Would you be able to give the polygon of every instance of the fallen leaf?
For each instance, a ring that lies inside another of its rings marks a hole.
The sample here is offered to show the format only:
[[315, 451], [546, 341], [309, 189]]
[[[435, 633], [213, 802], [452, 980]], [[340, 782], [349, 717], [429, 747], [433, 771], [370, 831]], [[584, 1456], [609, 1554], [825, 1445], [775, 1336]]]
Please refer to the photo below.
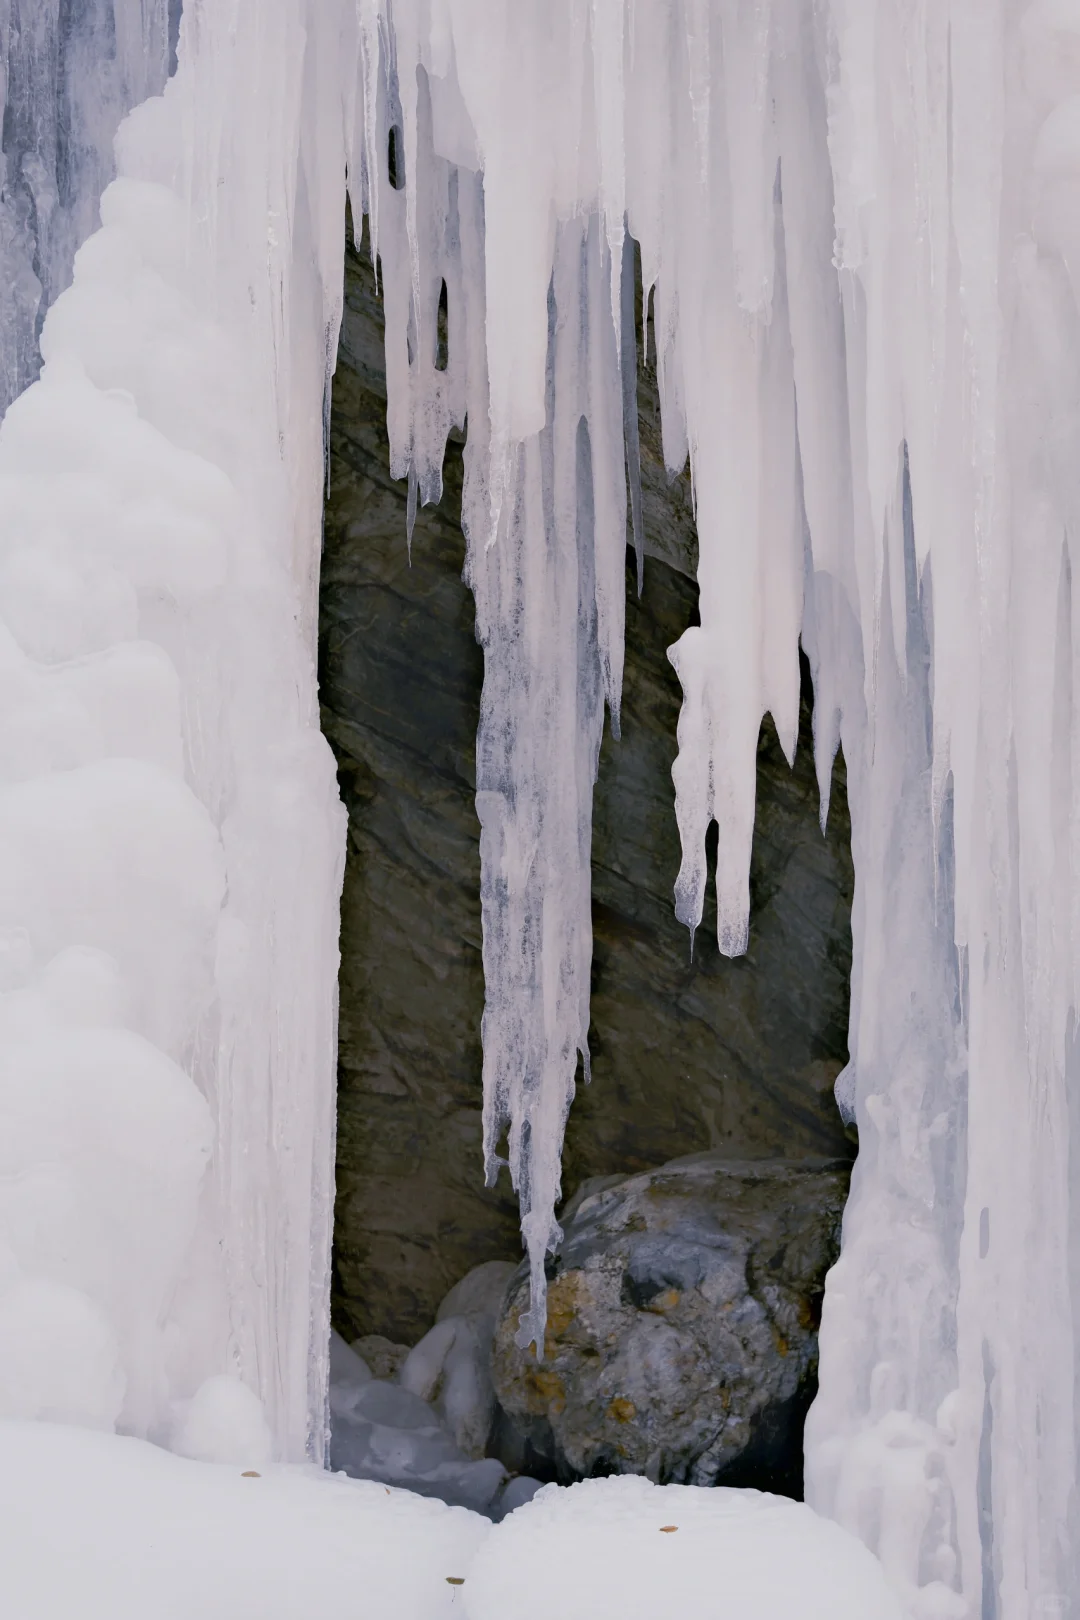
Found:
[[677, 1531], [678, 1527], [677, 1525], [666, 1525], [661, 1527], [660, 1526], [661, 1533], [671, 1533]]
[[464, 1578], [458, 1577], [446, 1577], [447, 1584], [458, 1586], [465, 1584]]
[[242, 1473], [241, 1477], [250, 1478], [257, 1478], [261, 1477], [258, 1471], [249, 1470]]

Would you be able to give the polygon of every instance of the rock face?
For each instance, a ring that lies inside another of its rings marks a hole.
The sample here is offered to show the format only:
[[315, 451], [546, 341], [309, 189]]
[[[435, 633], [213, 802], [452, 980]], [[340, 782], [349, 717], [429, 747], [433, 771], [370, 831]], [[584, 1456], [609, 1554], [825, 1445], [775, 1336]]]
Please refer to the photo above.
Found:
[[819, 1309], [826, 1271], [836, 1255], [848, 1176], [846, 1164], [733, 1163], [716, 1154], [700, 1154], [627, 1179], [602, 1178], [584, 1186], [568, 1208], [563, 1246], [549, 1268], [547, 1334], [542, 1362], [515, 1341], [528, 1297], [527, 1271], [522, 1265], [508, 1288], [495, 1339], [493, 1370], [497, 1397], [508, 1419], [503, 1444], [509, 1466], [552, 1469], [563, 1480], [609, 1473], [641, 1473], [658, 1482], [747, 1485], [799, 1491], [802, 1421], [815, 1384]]
[[[375, 1334], [412, 1345], [431, 1325], [441, 1296], [473, 1265], [520, 1254], [516, 1200], [507, 1181], [485, 1190], [481, 1174], [481, 934], [473, 762], [483, 664], [462, 571], [461, 445], [449, 446], [442, 503], [417, 515], [410, 563], [405, 540], [406, 489], [389, 478], [381, 310], [368, 258], [348, 250], [346, 304], [331, 413], [331, 469], [321, 590], [320, 673], [324, 729], [335, 750], [350, 823], [343, 899], [334, 1318], [348, 1341]], [[680, 858], [670, 775], [681, 692], [665, 651], [696, 618], [695, 541], [688, 478], [669, 484], [662, 463], [654, 377], [643, 367], [639, 384], [647, 554], [642, 597], [629, 562], [622, 742], [604, 741], [595, 798], [593, 860], [592, 1084], [578, 1088], [566, 1139], [564, 1184], [571, 1189], [590, 1176], [636, 1172], [684, 1154], [714, 1149], [731, 1159], [851, 1157], [830, 1088], [846, 1054], [852, 879], [842, 765], [836, 769], [828, 837], [822, 838], [809, 740], [809, 689], [795, 770], [790, 772], [768, 721], [760, 739], [750, 949], [738, 962], [720, 957], [708, 905], [691, 960], [687, 933], [674, 919], [672, 893]]]

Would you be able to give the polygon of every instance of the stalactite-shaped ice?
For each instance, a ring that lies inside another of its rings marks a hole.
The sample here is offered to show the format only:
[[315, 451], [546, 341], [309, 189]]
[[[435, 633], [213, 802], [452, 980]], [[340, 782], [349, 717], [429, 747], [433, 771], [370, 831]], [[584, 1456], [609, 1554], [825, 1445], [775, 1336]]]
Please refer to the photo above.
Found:
[[[1026, 1614], [1061, 1602], [1077, 1581], [1069, 1503], [1077, 1475], [1069, 1267], [1076, 1229], [1069, 1174], [1076, 920], [1071, 537], [1076, 527], [1077, 301], [1080, 56], [1075, 8], [1059, 0], [950, 1], [944, 6], [720, 0], [495, 9], [449, 0], [394, 12], [397, 83], [421, 66], [455, 136], [434, 152], [483, 173], [483, 350], [469, 328], [470, 366], [485, 365], [493, 393], [468, 405], [474, 512], [505, 547], [540, 445], [557, 428], [558, 401], [541, 411], [544, 308], [551, 309], [569, 220], [592, 215], [613, 256], [625, 229], [636, 239], [655, 322], [666, 457], [674, 470], [690, 455], [700, 539], [701, 622], [672, 651], [685, 691], [674, 783], [684, 852], [676, 903], [691, 927], [701, 918], [706, 827], [719, 821], [718, 914], [723, 948], [745, 946], [757, 730], [766, 710], [793, 747], [800, 633], [815, 672], [815, 740], [824, 798], [837, 745], [847, 759], [857, 880], [850, 1064], [839, 1089], [862, 1142], [840, 1263], [827, 1295], [820, 1395], [808, 1432], [808, 1486], [818, 1505], [854, 1526], [881, 1555], [914, 1615]], [[516, 1059], [537, 1036], [544, 1002], [508, 976], [531, 935], [530, 911], [514, 916], [485, 809], [488, 1079], [551, 1197], [567, 1092], [559, 1077], [540, 1116], [519, 1065], [508, 1082], [491, 1062], [492, 1035], [513, 1032]], [[521, 826], [549, 797], [529, 738], [507, 745]], [[512, 680], [523, 617], [485, 641], [489, 696]], [[594, 468], [602, 448], [608, 393], [600, 386], [582, 401]], [[515, 570], [544, 599], [540, 524]], [[577, 857], [569, 823], [550, 894], [563, 904]], [[551, 1212], [525, 1200], [534, 1245], [552, 1235]], [[549, 611], [547, 658], [566, 657], [559, 621]], [[579, 771], [567, 738], [566, 781]]]

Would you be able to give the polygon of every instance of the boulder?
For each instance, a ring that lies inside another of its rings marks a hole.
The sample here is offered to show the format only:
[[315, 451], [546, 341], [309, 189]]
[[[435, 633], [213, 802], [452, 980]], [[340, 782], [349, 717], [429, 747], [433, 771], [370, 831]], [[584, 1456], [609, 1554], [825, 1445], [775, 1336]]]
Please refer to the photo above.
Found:
[[494, 1261], [475, 1267], [448, 1292], [438, 1309], [435, 1325], [409, 1353], [399, 1372], [401, 1385], [435, 1406], [463, 1454], [478, 1460], [486, 1455], [497, 1408], [491, 1378], [492, 1341], [505, 1287], [517, 1268], [511, 1263]]
[[376, 1480], [479, 1512], [504, 1514], [499, 1500], [508, 1476], [497, 1459], [470, 1458], [456, 1445], [438, 1413], [426, 1400], [397, 1384], [372, 1377], [367, 1364], [336, 1335], [331, 1347], [330, 1416], [331, 1421], [330, 1466], [355, 1478]]
[[410, 1346], [392, 1341], [378, 1334], [371, 1334], [353, 1341], [352, 1348], [365, 1362], [376, 1379], [393, 1382], [399, 1378], [403, 1366], [410, 1352]]
[[816, 1384], [817, 1328], [826, 1271], [836, 1256], [850, 1169], [845, 1162], [730, 1161], [715, 1153], [700, 1153], [633, 1177], [601, 1177], [585, 1183], [563, 1213], [564, 1241], [548, 1269], [548, 1324], [542, 1359], [516, 1342], [529, 1291], [524, 1264], [508, 1287], [495, 1338], [492, 1375], [503, 1416], [503, 1457], [509, 1467], [553, 1472], [562, 1480], [614, 1473], [641, 1473], [656, 1482], [747, 1485], [800, 1494], [802, 1424]]
[[[540, 1487], [539, 1480], [518, 1475], [511, 1479], [498, 1459], [484, 1455], [495, 1409], [490, 1369], [492, 1335], [504, 1285], [514, 1266], [490, 1262], [474, 1269], [446, 1295], [436, 1324], [412, 1351], [372, 1335], [364, 1342], [370, 1361], [332, 1330], [330, 1344], [329, 1410], [331, 1422], [330, 1466], [357, 1478], [382, 1481], [501, 1519], [529, 1501]], [[384, 1371], [389, 1358], [399, 1363], [401, 1373]]]

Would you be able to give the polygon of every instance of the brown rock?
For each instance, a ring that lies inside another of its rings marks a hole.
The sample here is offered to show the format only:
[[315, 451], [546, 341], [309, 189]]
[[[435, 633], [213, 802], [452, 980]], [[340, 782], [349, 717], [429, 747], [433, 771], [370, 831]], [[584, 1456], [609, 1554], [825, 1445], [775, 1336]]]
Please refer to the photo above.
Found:
[[396, 1382], [410, 1351], [410, 1346], [394, 1342], [380, 1335], [372, 1334], [355, 1341], [351, 1347], [363, 1360], [375, 1379], [388, 1382]]

